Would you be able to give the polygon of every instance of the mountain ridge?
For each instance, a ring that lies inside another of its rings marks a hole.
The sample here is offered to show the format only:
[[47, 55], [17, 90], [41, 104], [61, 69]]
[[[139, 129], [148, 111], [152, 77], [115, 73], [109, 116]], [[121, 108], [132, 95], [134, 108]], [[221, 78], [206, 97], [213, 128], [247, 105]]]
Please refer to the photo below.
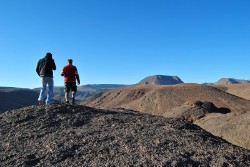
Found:
[[250, 83], [250, 80], [237, 79], [233, 78], [222, 78], [220, 79], [216, 82], [213, 84], [243, 84]]

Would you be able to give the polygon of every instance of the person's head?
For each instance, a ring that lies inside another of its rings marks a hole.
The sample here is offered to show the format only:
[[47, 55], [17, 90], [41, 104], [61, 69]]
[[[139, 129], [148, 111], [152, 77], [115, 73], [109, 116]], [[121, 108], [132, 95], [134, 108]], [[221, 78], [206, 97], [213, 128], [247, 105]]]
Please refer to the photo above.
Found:
[[49, 51], [48, 54], [47, 52], [45, 58], [48, 59], [52, 59], [52, 55]]
[[68, 59], [68, 64], [72, 64], [73, 60], [72, 59]]

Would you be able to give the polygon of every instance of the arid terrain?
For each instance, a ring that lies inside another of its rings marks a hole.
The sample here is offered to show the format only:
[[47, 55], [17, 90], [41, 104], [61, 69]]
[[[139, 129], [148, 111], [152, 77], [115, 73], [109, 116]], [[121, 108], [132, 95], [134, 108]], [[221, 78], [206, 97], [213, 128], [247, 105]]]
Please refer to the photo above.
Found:
[[213, 86], [229, 93], [240, 97], [245, 99], [250, 100], [250, 84], [215, 84], [217, 85], [213, 85]]
[[[37, 90], [13, 88], [0, 88], [0, 112], [8, 111], [0, 115], [0, 166], [103, 166], [131, 166], [240, 166], [249, 166], [250, 152], [250, 84], [212, 84], [208, 86], [199, 84], [155, 85], [136, 84], [120, 88], [124, 85], [89, 85], [85, 87], [79, 87], [79, 93], [81, 97], [81, 91], [95, 95], [82, 102], [82, 106], [78, 105], [74, 106], [61, 104], [46, 106], [30, 106], [37, 103], [38, 94]], [[62, 99], [64, 93], [62, 87], [55, 87], [55, 99]], [[163, 79], [159, 77], [154, 83], [159, 83], [158, 79]], [[121, 87], [114, 90], [115, 86]], [[26, 106], [31, 107], [20, 108]]]
[[[250, 149], [250, 129], [249, 125], [250, 119], [249, 115], [250, 107], [250, 101], [228, 93], [220, 89], [210, 86], [195, 84], [181, 84], [177, 85], [138, 85], [134, 85], [101, 93], [89, 99], [82, 104], [103, 109], [122, 108], [129, 109], [146, 113], [168, 117], [173, 117], [184, 118], [187, 120], [198, 124], [206, 130], [214, 134], [222, 137], [228, 141], [237, 145]], [[216, 121], [208, 120], [212, 115], [217, 115]], [[232, 128], [229, 130], [233, 123], [237, 123], [237, 128]], [[196, 105], [201, 102], [205, 105]], [[218, 122], [222, 122], [220, 126], [218, 126]], [[240, 118], [244, 117], [245, 121]], [[202, 119], [204, 121], [198, 121]]]
[[248, 149], [250, 150], [250, 111], [249, 111], [242, 113], [238, 113], [220, 114], [216, 113], [208, 114], [204, 117], [203, 118], [196, 121], [194, 123], [199, 126], [211, 133], [217, 136], [221, 137], [229, 142]]
[[179, 84], [177, 85], [134, 85], [112, 90], [110, 91], [100, 93], [90, 98], [83, 103], [85, 105], [101, 108], [107, 109], [114, 108], [125, 108], [148, 113], [155, 112], [152, 114], [162, 115], [167, 112], [171, 112], [171, 110], [184, 104], [188, 102], [203, 101], [212, 102], [216, 107], [221, 108], [228, 108], [232, 112], [242, 112], [250, 110], [250, 104], [248, 100], [238, 97], [216, 88], [215, 87], [197, 84]]
[[246, 167], [250, 166], [250, 150], [244, 149], [231, 144], [220, 138], [212, 135], [194, 124], [189, 123], [182, 119], [172, 118], [167, 118], [126, 110], [119, 109], [113, 110], [102, 110], [76, 105], [51, 105], [49, 106], [32, 106], [7, 112], [0, 115], [0, 166], [42, 166], [69, 167], [67, 166], [82, 167], [113, 166], [119, 167], [130, 166], [146, 166], [187, 167], [191, 166], [196, 167], [201, 166], [205, 167], [230, 166], [237, 166]]

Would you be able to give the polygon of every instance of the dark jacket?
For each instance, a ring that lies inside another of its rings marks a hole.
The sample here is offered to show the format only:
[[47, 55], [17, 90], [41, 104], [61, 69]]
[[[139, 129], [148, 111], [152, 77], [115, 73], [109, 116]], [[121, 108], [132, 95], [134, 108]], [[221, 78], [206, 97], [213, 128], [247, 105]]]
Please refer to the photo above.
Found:
[[56, 66], [54, 60], [52, 58], [52, 54], [48, 54], [48, 52], [44, 58], [39, 60], [37, 64], [36, 70], [37, 74], [41, 77], [53, 77], [53, 70], [56, 70]]

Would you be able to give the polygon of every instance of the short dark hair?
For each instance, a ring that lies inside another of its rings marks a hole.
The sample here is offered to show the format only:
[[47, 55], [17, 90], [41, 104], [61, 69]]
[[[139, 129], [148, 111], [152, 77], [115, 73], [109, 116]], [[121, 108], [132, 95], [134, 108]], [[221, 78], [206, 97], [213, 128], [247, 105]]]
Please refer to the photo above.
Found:
[[71, 63], [74, 61], [72, 59], [68, 59], [68, 62]]
[[48, 59], [52, 59], [52, 54], [49, 52], [47, 52], [45, 58]]

